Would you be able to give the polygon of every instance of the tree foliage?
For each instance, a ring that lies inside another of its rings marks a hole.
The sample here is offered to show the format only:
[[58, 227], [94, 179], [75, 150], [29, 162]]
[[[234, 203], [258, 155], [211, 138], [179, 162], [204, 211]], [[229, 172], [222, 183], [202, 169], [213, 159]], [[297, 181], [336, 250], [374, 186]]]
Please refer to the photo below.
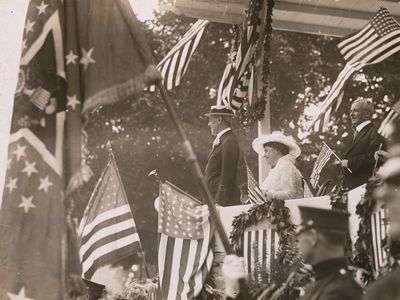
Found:
[[[350, 122], [347, 114], [351, 101], [360, 96], [372, 97], [377, 108], [375, 117], [378, 122], [383, 118], [386, 106], [394, 103], [400, 96], [398, 64], [400, 57], [395, 55], [378, 65], [369, 67], [357, 74], [347, 83], [343, 104], [335, 114], [328, 133], [320, 134], [309, 131], [305, 125], [310, 118], [307, 114], [317, 103], [321, 102], [345, 63], [336, 49], [337, 39], [328, 37], [288, 32], [274, 31], [272, 45], [270, 83], [271, 122], [273, 130], [282, 130], [287, 134], [294, 136], [301, 145], [303, 155], [298, 163], [304, 177], [308, 177], [323, 140], [340, 153], [344, 144], [343, 139], [350, 134]], [[158, 93], [145, 92], [137, 98], [109, 107], [100, 108], [92, 113], [85, 127], [89, 137], [87, 145], [89, 152], [89, 163], [96, 175], [81, 193], [77, 213], [80, 217], [107, 159], [106, 142], [110, 139], [145, 251], [150, 262], [155, 264], [157, 256], [157, 215], [152, 203], [159, 193], [156, 180], [147, 176], [151, 170], [157, 169], [161, 178], [172, 182], [195, 196], [200, 196], [192, 179], [176, 134], [167, 113], [163, 102]], [[225, 66], [232, 38], [231, 25], [212, 23], [207, 26], [205, 32], [180, 86], [170, 92], [180, 118], [198, 157], [200, 163], [203, 168], [213, 139], [210, 135], [206, 120], [202, 117], [216, 101], [216, 91]], [[156, 61], [160, 61], [168, 51], [184, 34], [195, 20], [170, 13], [157, 15], [155, 20], [146, 23], [145, 30]], [[253, 170], [257, 168], [257, 157], [251, 149], [251, 141], [256, 136], [257, 128], [245, 133], [236, 123], [233, 130], [238, 134], [242, 150]], [[338, 180], [340, 173], [339, 167], [331, 166], [321, 178]]]

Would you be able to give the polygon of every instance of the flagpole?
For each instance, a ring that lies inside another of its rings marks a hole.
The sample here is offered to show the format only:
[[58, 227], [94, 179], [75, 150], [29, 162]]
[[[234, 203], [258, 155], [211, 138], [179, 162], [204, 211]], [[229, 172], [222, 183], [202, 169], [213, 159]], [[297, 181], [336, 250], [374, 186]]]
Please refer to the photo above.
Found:
[[[330, 147], [323, 141], [323, 143], [327, 148], [331, 150], [332, 154], [336, 157], [339, 162], [342, 163], [342, 161]], [[346, 168], [350, 173], [354, 173], [347, 167]]]
[[[121, 188], [123, 192], [125, 199], [128, 200], [128, 198], [120, 175], [118, 167], [116, 163], [114, 154], [112, 148], [111, 141], [108, 140], [106, 144], [106, 147], [109, 154], [109, 160], [115, 167], [118, 179], [121, 185]], [[140, 246], [141, 252], [141, 256], [145, 269], [147, 277], [148, 278], [150, 278], [150, 274], [148, 269], [144, 251], [141, 243], [140, 239], [140, 237], [138, 241]], [[132, 220], [134, 220], [131, 210], [130, 209]]]
[[[373, 170], [373, 175], [377, 174], [376, 173], [376, 171], [379, 159], [379, 156], [377, 156], [377, 159], [376, 157], [375, 162]], [[384, 144], [380, 143], [379, 149], [378, 151], [379, 153], [382, 149], [382, 145]]]
[[[179, 119], [171, 100], [168, 96], [160, 79], [156, 83], [165, 104], [170, 117], [181, 140], [182, 147], [186, 156], [186, 160], [190, 167], [193, 176], [198, 186], [203, 199], [204, 199], [209, 208], [211, 219], [214, 223], [217, 231], [220, 237], [225, 250], [227, 254], [235, 254], [223, 227], [222, 223], [210, 192], [205, 182], [204, 177], [197, 159], [196, 155]], [[140, 24], [135, 15], [132, 8], [127, 0], [116, 0], [121, 13], [133, 38], [136, 41], [141, 54], [144, 61], [148, 64], [152, 64], [152, 53], [149, 48], [144, 35], [138, 28], [140, 28]], [[240, 289], [244, 299], [250, 299], [247, 287], [244, 283], [244, 280], [240, 280]]]

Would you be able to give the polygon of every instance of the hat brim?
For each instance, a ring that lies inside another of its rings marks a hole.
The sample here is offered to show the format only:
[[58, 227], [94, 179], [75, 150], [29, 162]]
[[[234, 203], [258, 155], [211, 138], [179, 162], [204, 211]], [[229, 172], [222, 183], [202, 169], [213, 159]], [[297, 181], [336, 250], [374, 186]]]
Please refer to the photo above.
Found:
[[289, 151], [290, 152], [288, 153], [297, 158], [301, 154], [301, 150], [300, 148], [294, 141], [287, 137], [283, 135], [278, 135], [271, 134], [267, 135], [264, 135], [260, 136], [253, 141], [252, 146], [255, 152], [259, 153], [258, 154], [263, 156], [265, 154], [264, 145], [265, 144], [271, 142], [275, 142], [280, 143], [288, 147]]
[[208, 113], [204, 114], [205, 117], [216, 116], [223, 116], [234, 117], [234, 114], [228, 113], [220, 113], [214, 112], [216, 113]]

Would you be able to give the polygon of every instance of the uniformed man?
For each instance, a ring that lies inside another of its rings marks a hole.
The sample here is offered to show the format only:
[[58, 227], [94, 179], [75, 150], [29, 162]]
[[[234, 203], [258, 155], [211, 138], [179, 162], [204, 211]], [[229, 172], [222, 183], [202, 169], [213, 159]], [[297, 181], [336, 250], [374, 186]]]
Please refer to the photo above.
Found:
[[299, 206], [302, 222], [297, 231], [298, 245], [301, 254], [305, 263], [311, 265], [315, 275], [315, 281], [308, 286], [304, 295], [300, 300], [337, 300], [342, 299], [357, 300], [362, 298], [362, 289], [353, 278], [353, 274], [347, 268], [344, 251], [345, 238], [348, 231], [349, 219], [349, 214], [338, 210], [329, 210], [311, 207]]
[[[305, 263], [311, 265], [315, 274], [315, 281], [306, 287], [305, 295], [300, 300], [358, 300], [362, 298], [362, 289], [355, 281], [352, 274], [347, 267], [344, 252], [345, 237], [348, 230], [349, 214], [341, 211], [299, 206], [302, 220], [297, 232], [298, 240], [298, 246]], [[225, 258], [223, 270], [226, 286], [225, 292], [229, 299], [243, 299], [239, 292], [239, 285], [238, 280], [247, 277], [243, 267], [243, 259], [233, 255], [230, 255]]]

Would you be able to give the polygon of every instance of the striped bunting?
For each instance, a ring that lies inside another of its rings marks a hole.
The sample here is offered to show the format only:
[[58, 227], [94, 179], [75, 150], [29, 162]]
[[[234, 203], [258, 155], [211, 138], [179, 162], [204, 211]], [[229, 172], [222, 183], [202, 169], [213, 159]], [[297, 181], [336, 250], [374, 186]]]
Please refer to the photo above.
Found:
[[90, 199], [79, 228], [79, 233], [81, 241], [81, 246], [79, 252], [82, 265], [82, 271], [83, 277], [90, 280], [95, 271], [102, 266], [115, 263], [130, 256], [142, 251], [138, 234], [136, 228], [123, 186], [121, 181], [119, 175], [113, 155], [110, 155], [108, 163], [101, 176]]
[[386, 8], [381, 8], [369, 23], [359, 31], [353, 34], [338, 44], [339, 50], [346, 61], [346, 65], [339, 75], [321, 106], [317, 115], [312, 121], [315, 130], [326, 130], [329, 122], [330, 114], [332, 109], [337, 110], [341, 103], [340, 95], [343, 93], [344, 86], [347, 80], [356, 72], [368, 65], [379, 63], [400, 50], [400, 26]]
[[400, 118], [400, 100], [399, 100], [390, 108], [388, 113], [384, 120], [382, 122], [378, 130], [378, 133], [382, 135], [383, 137], [388, 138], [391, 132], [391, 123], [396, 120]]
[[376, 273], [386, 264], [387, 255], [384, 249], [386, 248], [384, 242], [387, 236], [387, 231], [388, 227], [387, 220], [387, 210], [383, 208], [376, 212], [371, 215], [371, 227], [373, 255], [373, 268]]
[[211, 267], [213, 259], [213, 254], [210, 244], [212, 236], [212, 232], [209, 220], [209, 215], [207, 206], [201, 205], [199, 201], [167, 182], [162, 182], [160, 185], [158, 225], [159, 239], [158, 260], [160, 289], [164, 299], [170, 300], [189, 299], [194, 299], [201, 291], [207, 275]]
[[330, 159], [333, 154], [333, 151], [325, 144], [324, 144], [317, 158], [312, 171], [310, 178], [310, 182], [314, 189], [316, 189], [317, 188], [320, 177], [321, 172], [322, 170]]
[[275, 231], [270, 228], [262, 228], [258, 229], [256, 228], [253, 230], [246, 230], [240, 240], [239, 247], [244, 260], [245, 269], [249, 275], [253, 280], [262, 281], [263, 274], [266, 270], [269, 274], [273, 274], [278, 266], [276, 265], [277, 255], [279, 248], [279, 237], [276, 231]]
[[[198, 20], [182, 38], [168, 53], [157, 66], [163, 77], [162, 82], [166, 90], [170, 90], [180, 84], [181, 79], [186, 72], [191, 58], [196, 49], [203, 34], [205, 27], [209, 22], [208, 20]], [[150, 91], [155, 91], [155, 87], [154, 85], [150, 87]]]
[[246, 165], [247, 170], [247, 174], [248, 192], [249, 198], [248, 202], [250, 203], [259, 204], [266, 202], [266, 199], [264, 194], [259, 187], [257, 182], [254, 177], [249, 167], [247, 166]]

